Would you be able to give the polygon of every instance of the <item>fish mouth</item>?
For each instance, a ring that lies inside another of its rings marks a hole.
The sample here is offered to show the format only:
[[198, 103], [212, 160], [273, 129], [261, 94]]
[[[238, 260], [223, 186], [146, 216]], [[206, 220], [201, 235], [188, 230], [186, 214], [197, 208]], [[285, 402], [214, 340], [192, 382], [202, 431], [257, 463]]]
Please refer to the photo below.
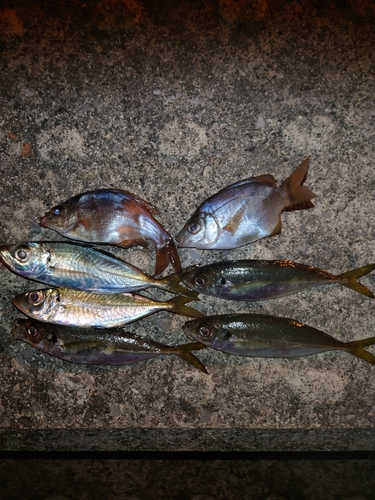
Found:
[[177, 241], [177, 246], [178, 248], [181, 242], [181, 233], [180, 231], [177, 235], [173, 236], [173, 238], [175, 241], [176, 243]]
[[177, 243], [176, 247], [177, 246], [179, 248], [188, 248], [189, 246], [187, 243], [187, 239], [183, 234], [183, 232], [179, 232], [174, 238]]
[[182, 329], [185, 334], [190, 340], [195, 341], [199, 341], [191, 334], [190, 330], [189, 325], [191, 322], [192, 321], [187, 321], [183, 326], [182, 324]]
[[1, 262], [5, 265], [11, 265], [12, 261], [10, 253], [11, 249], [14, 248], [14, 245], [8, 245], [10, 244], [6, 245], [1, 245], [0, 248], [0, 262]]
[[24, 340], [25, 336], [23, 333], [22, 328], [22, 324], [23, 324], [22, 320], [18, 319], [17, 319], [13, 322], [12, 326], [11, 333], [14, 339], [17, 340]]
[[49, 218], [46, 213], [45, 215], [40, 218], [40, 223], [39, 221], [40, 226], [48, 228], [49, 224]]

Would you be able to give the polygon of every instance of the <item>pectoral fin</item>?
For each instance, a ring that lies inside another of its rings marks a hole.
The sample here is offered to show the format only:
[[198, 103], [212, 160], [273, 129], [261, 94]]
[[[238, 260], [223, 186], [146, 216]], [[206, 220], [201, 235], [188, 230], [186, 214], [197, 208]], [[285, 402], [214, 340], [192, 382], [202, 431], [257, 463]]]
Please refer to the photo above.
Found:
[[146, 247], [148, 246], [147, 241], [142, 238], [138, 238], [140, 239], [125, 239], [116, 244], [124, 248], [128, 248], [132, 246], [138, 245], [139, 246]]
[[238, 229], [240, 224], [242, 220], [243, 215], [246, 208], [246, 204], [244, 203], [234, 214], [228, 222], [223, 228], [225, 230], [233, 234], [235, 234]]

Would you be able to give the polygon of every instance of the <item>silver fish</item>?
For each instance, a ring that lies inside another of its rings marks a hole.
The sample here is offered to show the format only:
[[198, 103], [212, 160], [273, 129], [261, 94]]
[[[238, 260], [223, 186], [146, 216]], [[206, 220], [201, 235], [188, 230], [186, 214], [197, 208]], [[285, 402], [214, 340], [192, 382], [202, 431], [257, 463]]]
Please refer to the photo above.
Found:
[[333, 350], [343, 350], [370, 363], [375, 366], [375, 356], [363, 348], [375, 345], [375, 337], [347, 343], [341, 342], [319, 330], [292, 319], [253, 314], [230, 314], [211, 316], [186, 322], [182, 328], [189, 339], [200, 342], [213, 349], [224, 352], [238, 355], [254, 357], [289, 358], [297, 358]]
[[375, 295], [364, 285], [356, 280], [371, 272], [375, 269], [375, 263], [345, 272], [339, 275], [335, 275], [313, 266], [301, 264], [288, 260], [239, 260], [219, 262], [199, 267], [194, 265], [178, 274], [182, 282], [197, 292], [204, 294], [232, 300], [242, 300], [246, 301], [270, 299], [283, 296], [325, 284], [337, 283], [373, 299]]
[[186, 295], [192, 295], [187, 289], [179, 284], [178, 276], [172, 275], [158, 279], [149, 276], [136, 267], [110, 254], [87, 246], [70, 243], [45, 241], [47, 242], [25, 242], [17, 244], [0, 246], [0, 261], [10, 270], [24, 277], [31, 279], [53, 286], [71, 288], [84, 291], [104, 294], [136, 291], [150, 287], [155, 287], [175, 293]]
[[313, 207], [311, 200], [316, 195], [307, 187], [302, 185], [306, 177], [309, 165], [309, 157], [300, 164], [300, 166], [277, 188], [277, 182], [272, 175], [264, 175], [240, 181], [223, 189], [209, 198], [201, 204], [176, 237], [179, 247], [193, 247], [199, 249], [233, 249], [253, 242], [262, 238], [280, 233], [282, 228], [281, 217], [282, 211], [304, 209]]
[[199, 350], [205, 347], [202, 343], [193, 343], [171, 346], [165, 345], [120, 329], [112, 329], [104, 330], [92, 328], [77, 328], [41, 322], [30, 319], [18, 319], [13, 322], [12, 333], [14, 338], [26, 342], [40, 351], [64, 360], [76, 363], [102, 365], [122, 365], [134, 363], [164, 355], [175, 355], [205, 373], [208, 373], [201, 362], [190, 351]]
[[181, 265], [178, 253], [173, 240], [171, 236], [153, 216], [159, 212], [153, 205], [134, 194], [123, 190], [100, 189], [93, 191], [86, 192], [75, 196], [48, 211], [40, 220], [41, 226], [52, 229], [68, 238], [81, 241], [117, 245], [127, 248], [133, 245], [145, 246], [148, 240], [154, 241], [156, 252], [155, 275], [159, 274], [171, 263], [175, 272], [181, 270]]
[[52, 289], [36, 290], [21, 294], [13, 299], [13, 304], [27, 316], [45, 322], [74, 326], [85, 327], [110, 328], [123, 326], [156, 312], [164, 310], [192, 317], [201, 317], [202, 313], [184, 305], [194, 299], [190, 297], [177, 296], [166, 302], [155, 301], [147, 297], [129, 293], [105, 295], [73, 290], [68, 288], [54, 288]]

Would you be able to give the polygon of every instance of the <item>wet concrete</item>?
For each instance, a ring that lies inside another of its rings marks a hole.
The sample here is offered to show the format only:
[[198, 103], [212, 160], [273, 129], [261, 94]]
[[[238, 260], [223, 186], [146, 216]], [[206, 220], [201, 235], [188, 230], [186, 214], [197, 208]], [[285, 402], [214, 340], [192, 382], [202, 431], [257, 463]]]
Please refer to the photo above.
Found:
[[[246, 177], [269, 173], [282, 182], [305, 156], [312, 156], [307, 184], [317, 195], [314, 209], [283, 214], [283, 233], [227, 253], [181, 249], [182, 265], [240, 258], [290, 259], [339, 273], [374, 261], [375, 159], [375, 53], [374, 9], [371, 2], [324, 6], [292, 2], [168, 2], [162, 7], [146, 2], [101, 1], [84, 4], [73, 2], [3, 2], [0, 11], [0, 192], [0, 240], [6, 242], [62, 238], [38, 225], [39, 216], [54, 205], [82, 191], [103, 187], [127, 189], [152, 202], [160, 209], [159, 221], [175, 235], [199, 203], [222, 187]], [[197, 353], [209, 371], [208, 377], [173, 357], [118, 368], [78, 366], [48, 357], [11, 338], [11, 323], [20, 314], [10, 302], [20, 292], [40, 287], [1, 268], [0, 341], [2, 383], [0, 388], [1, 450], [215, 450], [226, 451], [374, 450], [375, 389], [374, 367], [346, 353], [332, 352], [298, 360], [245, 359], [208, 350]], [[345, 342], [374, 336], [374, 301], [334, 284], [273, 301], [250, 304], [203, 298], [197, 307], [207, 314], [241, 311], [292, 317], [322, 330]], [[129, 326], [129, 330], [169, 343], [186, 342], [181, 326], [185, 319], [163, 312]], [[127, 251], [113, 250], [148, 272], [154, 268], [154, 251], [137, 247]], [[361, 281], [375, 291], [375, 273]], [[161, 292], [151, 292], [155, 298], [165, 297]]]

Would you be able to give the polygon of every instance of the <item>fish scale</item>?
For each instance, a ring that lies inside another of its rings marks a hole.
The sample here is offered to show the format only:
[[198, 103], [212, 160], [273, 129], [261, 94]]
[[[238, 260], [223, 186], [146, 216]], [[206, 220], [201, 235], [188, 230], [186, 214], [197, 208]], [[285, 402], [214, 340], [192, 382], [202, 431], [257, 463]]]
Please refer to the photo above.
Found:
[[207, 373], [206, 367], [190, 351], [204, 349], [204, 344], [192, 343], [175, 346], [168, 346], [123, 330], [117, 329], [100, 330], [93, 328], [77, 328], [41, 322], [29, 319], [18, 319], [13, 322], [12, 333], [14, 338], [25, 342], [43, 352], [64, 360], [77, 363], [112, 365], [124, 365], [164, 355], [176, 355], [202, 372]]
[[166, 302], [155, 301], [147, 297], [129, 293], [106, 295], [73, 290], [68, 288], [56, 288], [28, 292], [20, 295], [13, 299], [13, 304], [29, 317], [46, 322], [75, 326], [91, 326], [99, 328], [107, 328], [118, 327], [135, 321], [158, 311], [163, 310], [193, 317], [199, 317], [204, 316], [199, 311], [184, 305], [195, 298], [178, 296]]
[[278, 188], [275, 178], [268, 174], [262, 175], [237, 182], [224, 188], [204, 201], [196, 210], [176, 237], [179, 247], [190, 248], [224, 250], [236, 248], [253, 242], [259, 239], [277, 234], [281, 231], [281, 213], [285, 210], [298, 210], [310, 208], [314, 206], [311, 201], [316, 195], [307, 187], [303, 186], [309, 166], [309, 158], [306, 158]]
[[8, 269], [26, 278], [33, 279], [52, 286], [67, 287], [75, 289], [98, 293], [113, 293], [135, 291], [150, 287], [156, 287], [174, 293], [193, 296], [192, 292], [180, 284], [176, 276], [172, 275], [157, 279], [146, 274], [136, 267], [106, 252], [87, 246], [79, 244], [60, 242], [24, 242], [17, 244], [0, 246], [0, 259]]
[[340, 341], [317, 329], [290, 318], [285, 318], [254, 314], [230, 314], [222, 315], [208, 316], [202, 319], [191, 320], [186, 322], [183, 327], [184, 332], [190, 340], [203, 343], [208, 347], [222, 352], [244, 356], [253, 357], [282, 358], [296, 358], [325, 352], [333, 350], [343, 350], [374, 365], [375, 365], [375, 356], [363, 348], [375, 345], [375, 337], [347, 343]]
[[129, 192], [122, 190], [100, 189], [93, 191], [86, 192], [75, 196], [48, 211], [40, 220], [41, 226], [54, 230], [66, 237], [74, 240], [97, 243], [118, 245], [127, 248], [134, 245], [147, 246], [147, 240], [153, 241], [156, 252], [155, 275], [162, 273], [170, 261], [175, 272], [181, 270], [181, 265], [178, 253], [172, 237], [153, 216], [159, 211], [148, 202]]
[[213, 263], [201, 267], [193, 266], [179, 273], [181, 282], [199, 293], [232, 300], [262, 300], [285, 296], [299, 291], [322, 285], [336, 283], [351, 289], [370, 298], [374, 298], [374, 294], [365, 286], [356, 280], [375, 270], [375, 263], [357, 268], [338, 275], [334, 275], [322, 269], [310, 265], [300, 264], [290, 260], [238, 260]]

